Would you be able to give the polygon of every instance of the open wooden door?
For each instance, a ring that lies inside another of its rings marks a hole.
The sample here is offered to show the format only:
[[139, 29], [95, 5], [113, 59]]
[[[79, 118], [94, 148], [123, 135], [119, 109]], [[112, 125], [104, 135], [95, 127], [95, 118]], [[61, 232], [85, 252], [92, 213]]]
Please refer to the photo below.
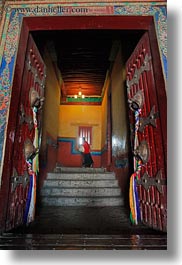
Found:
[[[132, 148], [134, 155], [134, 170], [136, 173], [136, 182], [141, 220], [146, 225], [155, 229], [163, 231], [167, 231], [167, 187], [166, 164], [166, 157], [165, 148], [167, 139], [164, 139], [164, 135], [163, 130], [167, 130], [161, 126], [167, 123], [166, 114], [159, 111], [161, 109], [167, 112], [166, 107], [166, 93], [164, 90], [161, 94], [161, 85], [156, 82], [153, 70], [153, 62], [148, 33], [146, 32], [141, 39], [126, 64], [126, 75], [127, 87], [129, 107], [130, 107], [129, 114], [131, 133], [131, 138]], [[163, 94], [163, 109], [159, 104], [159, 95]]]
[[44, 98], [45, 65], [33, 40], [32, 36], [30, 34], [28, 41], [22, 81], [21, 88], [21, 94], [19, 100], [17, 100], [19, 109], [18, 114], [15, 134], [14, 137], [14, 144], [11, 165], [11, 178], [6, 221], [6, 230], [8, 230], [32, 221], [34, 217], [36, 196], [36, 185], [38, 174], [38, 159], [39, 143], [41, 127], [41, 110]]

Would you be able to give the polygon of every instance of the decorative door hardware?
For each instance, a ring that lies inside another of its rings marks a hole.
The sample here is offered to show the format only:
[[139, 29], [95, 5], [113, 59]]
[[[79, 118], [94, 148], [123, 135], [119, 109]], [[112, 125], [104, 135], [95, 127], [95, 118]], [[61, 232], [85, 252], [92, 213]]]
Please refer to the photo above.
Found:
[[31, 160], [38, 154], [39, 150], [37, 147], [36, 149], [30, 139], [26, 139], [25, 143], [24, 144], [24, 151], [25, 159], [28, 160], [26, 161]]
[[21, 104], [20, 109], [20, 124], [22, 125], [23, 123], [27, 123], [28, 125], [29, 130], [31, 131], [33, 129], [34, 125], [32, 116], [26, 115], [23, 105], [24, 104]]
[[162, 172], [160, 169], [157, 173], [157, 174], [155, 178], [151, 177], [150, 176], [146, 171], [141, 178], [142, 179], [137, 180], [137, 184], [143, 186], [145, 190], [148, 190], [150, 186], [155, 186], [160, 193], [164, 192], [162, 190], [162, 186], [165, 186], [167, 184], [167, 180], [162, 178]]
[[19, 184], [22, 184], [23, 186], [23, 188], [25, 188], [29, 182], [29, 176], [27, 171], [25, 171], [23, 176], [18, 176], [18, 174], [15, 168], [13, 170], [13, 176], [11, 177], [12, 191], [14, 191]]
[[128, 99], [130, 109], [133, 111], [135, 111], [139, 109], [142, 109], [144, 102], [144, 94], [142, 90], [138, 90], [134, 96], [133, 97], [133, 98]]
[[[28, 71], [29, 71], [33, 74], [34, 78], [34, 82], [40, 84], [38, 85], [43, 86], [44, 81], [45, 77], [46, 77], [41, 69], [41, 68], [38, 63], [37, 66], [38, 68], [33, 67], [30, 59], [30, 54], [27, 58], [26, 62]], [[43, 81], [41, 81], [41, 79], [39, 77], [38, 71], [39, 72], [41, 76], [45, 76], [43, 77]]]
[[[18, 120], [16, 123], [16, 138], [14, 134], [10, 136], [13, 142], [13, 149], [16, 151], [12, 153], [12, 156], [10, 182], [10, 190], [8, 196], [7, 214], [6, 215], [5, 230], [9, 230], [24, 224], [27, 225], [34, 220], [35, 214], [35, 202], [36, 204], [35, 196], [37, 187], [36, 185], [39, 169], [39, 157], [38, 155], [41, 131], [42, 111], [39, 111], [43, 104], [44, 89], [45, 81], [45, 75], [46, 67], [35, 44], [30, 33], [27, 43], [27, 47], [25, 56], [26, 60], [25, 65], [21, 64], [23, 73], [21, 83], [19, 81], [17, 85], [21, 88], [15, 100], [20, 103], [18, 106]], [[31, 48], [34, 54], [30, 53]]]
[[134, 151], [134, 154], [137, 160], [141, 160], [143, 164], [146, 164], [148, 162], [150, 154], [150, 152], [148, 144], [144, 139]]
[[45, 99], [44, 97], [40, 97], [37, 91], [32, 87], [30, 90], [29, 96], [30, 104], [32, 108], [35, 107], [40, 110], [42, 107]]
[[[164, 123], [165, 123], [165, 108], [166, 100], [164, 91], [160, 93], [164, 98], [164, 104], [163, 113], [159, 112], [158, 104], [159, 105], [163, 104], [162, 102], [158, 102], [157, 91], [158, 85], [160, 88], [159, 80], [155, 80], [153, 61], [151, 53], [151, 43], [147, 32], [145, 32], [138, 43], [135, 49], [126, 63], [126, 80], [129, 114], [129, 122], [131, 127], [130, 137], [131, 147], [133, 151], [133, 171], [130, 177], [129, 190], [130, 219], [131, 223], [136, 225], [141, 222], [147, 226], [165, 232], [167, 231], [167, 218], [166, 214], [167, 206], [167, 187], [166, 164], [166, 158], [163, 147], [161, 146], [166, 145], [166, 133], [164, 124], [160, 125], [159, 115], [164, 117]], [[136, 93], [142, 89], [144, 97], [136, 94]], [[159, 144], [158, 148], [156, 148], [156, 144]], [[142, 99], [144, 99], [142, 105]]]
[[139, 80], [141, 75], [144, 71], [150, 71], [151, 67], [150, 69], [150, 65], [149, 61], [151, 60], [151, 56], [150, 56], [147, 54], [146, 53], [143, 63], [140, 68], [135, 68], [135, 72], [132, 79], [130, 80], [128, 80], [126, 81], [128, 93], [130, 91], [130, 87], [135, 84], [139, 84]]
[[146, 117], [140, 117], [140, 121], [139, 132], [143, 132], [143, 131], [145, 127], [145, 126], [149, 125], [153, 125], [151, 126], [156, 127], [156, 120], [159, 116], [159, 112], [155, 112], [155, 106], [153, 106], [151, 110], [149, 115]]

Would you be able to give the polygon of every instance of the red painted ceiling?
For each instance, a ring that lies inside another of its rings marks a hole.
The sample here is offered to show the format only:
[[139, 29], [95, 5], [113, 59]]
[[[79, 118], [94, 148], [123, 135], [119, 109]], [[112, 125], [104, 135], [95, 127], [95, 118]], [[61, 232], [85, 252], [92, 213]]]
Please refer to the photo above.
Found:
[[85, 31], [75, 31], [69, 32], [67, 31], [64, 35], [64, 39], [56, 43], [56, 49], [58, 57], [58, 66], [60, 69], [64, 82], [65, 86], [64, 88], [67, 95], [73, 95], [81, 89], [83, 94], [87, 96], [91, 96], [93, 95], [100, 96], [101, 94], [105, 79], [107, 70], [110, 64], [109, 57], [112, 45], [112, 40], [105, 34], [95, 34], [95, 32]]
[[[80, 89], [85, 96], [101, 96], [107, 70], [111, 67], [112, 63], [113, 52], [116, 52], [112, 48], [114, 42], [122, 43], [124, 60], [127, 60], [139, 39], [143, 31], [121, 30], [61, 30], [59, 31], [40, 31], [32, 33], [37, 44], [41, 51], [44, 51], [43, 46], [50, 44], [50, 48], [55, 55], [57, 65], [60, 70], [64, 84], [61, 88], [62, 97], [70, 96], [78, 93]], [[111, 49], [112, 51], [112, 57], [111, 54]]]

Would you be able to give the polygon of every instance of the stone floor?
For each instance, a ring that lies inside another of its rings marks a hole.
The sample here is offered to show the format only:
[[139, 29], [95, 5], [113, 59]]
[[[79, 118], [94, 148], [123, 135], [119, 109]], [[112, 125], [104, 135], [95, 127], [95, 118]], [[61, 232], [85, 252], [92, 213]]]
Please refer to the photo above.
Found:
[[131, 224], [129, 219], [129, 215], [124, 207], [54, 207], [45, 207], [39, 210], [36, 217], [35, 222], [25, 229], [25, 233], [39, 233], [46, 234], [44, 233], [55, 234], [59, 233], [66, 234], [116, 234], [123, 233], [132, 234], [141, 233], [154, 234], [158, 234], [159, 232], [152, 229], [149, 229], [145, 226], [141, 224], [137, 226]]
[[167, 250], [167, 235], [164, 233], [150, 229], [141, 224], [137, 226], [131, 225], [127, 211], [122, 207], [46, 207], [40, 208], [36, 215], [35, 221], [27, 227], [17, 229], [8, 233], [0, 234], [0, 249], [23, 250], [114, 250]]

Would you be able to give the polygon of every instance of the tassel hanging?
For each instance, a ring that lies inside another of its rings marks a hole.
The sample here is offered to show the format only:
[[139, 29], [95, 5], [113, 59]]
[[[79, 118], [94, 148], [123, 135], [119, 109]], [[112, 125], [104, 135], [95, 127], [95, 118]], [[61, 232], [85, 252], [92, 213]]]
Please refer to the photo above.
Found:
[[[129, 195], [130, 213], [130, 217], [131, 223], [137, 225], [140, 220], [140, 210], [138, 193], [137, 186], [137, 179], [141, 178], [140, 177], [141, 166], [141, 162], [140, 160], [136, 160], [135, 156], [134, 159], [134, 172], [131, 176], [130, 178]], [[138, 111], [135, 111], [135, 132], [134, 145], [134, 149], [136, 149], [139, 143], [138, 140], [139, 119], [139, 116], [141, 112], [140, 108]]]
[[[37, 154], [32, 160], [28, 161], [26, 161], [27, 163], [28, 171], [30, 179], [30, 183], [29, 187], [28, 196], [25, 209], [24, 219], [24, 223], [28, 225], [30, 222], [34, 221], [35, 215], [36, 196], [37, 182], [37, 175], [39, 171], [39, 159]], [[33, 117], [35, 133], [34, 134], [34, 139], [33, 144], [37, 151], [39, 148], [39, 144], [37, 120], [37, 108], [34, 107], [33, 110]]]

